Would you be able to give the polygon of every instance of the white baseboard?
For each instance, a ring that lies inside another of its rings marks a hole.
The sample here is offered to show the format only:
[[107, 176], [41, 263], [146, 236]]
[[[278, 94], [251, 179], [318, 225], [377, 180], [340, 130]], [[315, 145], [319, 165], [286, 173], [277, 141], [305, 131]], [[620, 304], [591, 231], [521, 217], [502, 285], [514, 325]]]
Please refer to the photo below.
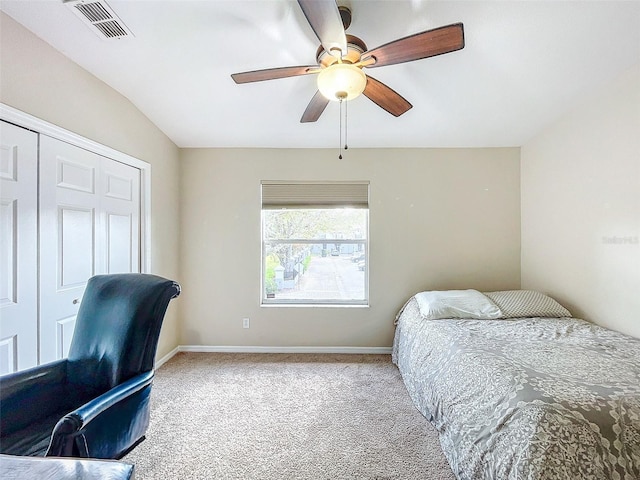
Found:
[[393, 348], [389, 347], [345, 347], [313, 346], [218, 346], [196, 345], [180, 345], [164, 356], [156, 361], [156, 369], [168, 361], [179, 352], [226, 353], [310, 353], [333, 354], [391, 354]]
[[209, 352], [232, 353], [318, 353], [341, 354], [391, 354], [391, 347], [341, 347], [319, 346], [214, 346], [192, 345], [180, 345], [179, 350], [185, 352]]
[[159, 368], [181, 350], [179, 345], [172, 350], [168, 353], [159, 359], [156, 359], [155, 366], [154, 368], [157, 369]]

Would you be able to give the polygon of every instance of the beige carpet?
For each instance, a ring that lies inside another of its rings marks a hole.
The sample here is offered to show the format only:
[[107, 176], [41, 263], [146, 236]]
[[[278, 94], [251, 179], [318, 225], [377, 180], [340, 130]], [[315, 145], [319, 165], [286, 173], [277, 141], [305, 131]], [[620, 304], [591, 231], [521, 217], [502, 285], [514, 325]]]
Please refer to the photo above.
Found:
[[435, 430], [415, 408], [409, 398], [397, 369], [386, 355], [245, 354], [179, 353], [157, 371], [152, 394], [151, 422], [146, 440], [123, 460], [135, 464], [136, 479], [307, 479], [311, 480], [364, 479], [409, 479], [450, 480], [455, 478], [442, 453]]

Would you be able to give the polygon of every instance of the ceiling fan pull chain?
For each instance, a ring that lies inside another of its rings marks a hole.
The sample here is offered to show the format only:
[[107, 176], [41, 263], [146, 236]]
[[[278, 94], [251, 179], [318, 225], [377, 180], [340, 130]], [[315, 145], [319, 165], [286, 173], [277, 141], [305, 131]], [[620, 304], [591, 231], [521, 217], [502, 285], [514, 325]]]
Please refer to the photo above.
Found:
[[339, 113], [340, 117], [339, 124], [339, 159], [342, 159], [342, 109], [343, 101], [341, 98], [339, 101]]
[[345, 122], [344, 131], [345, 137], [344, 150], [346, 151], [348, 148], [347, 142], [348, 130], [347, 132], [348, 126], [348, 103], [345, 103]]

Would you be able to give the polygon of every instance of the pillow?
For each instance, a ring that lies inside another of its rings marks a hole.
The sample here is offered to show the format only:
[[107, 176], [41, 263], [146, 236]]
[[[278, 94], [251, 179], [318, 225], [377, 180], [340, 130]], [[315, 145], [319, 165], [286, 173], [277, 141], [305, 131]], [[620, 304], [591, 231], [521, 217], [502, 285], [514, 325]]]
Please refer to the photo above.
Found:
[[540, 292], [528, 290], [513, 290], [509, 291], [486, 292], [485, 295], [491, 299], [502, 311], [505, 318], [538, 317], [571, 317], [570, 312], [552, 298]]
[[487, 297], [478, 291], [474, 290], [448, 290], [446, 291], [427, 291], [419, 293], [415, 295], [421, 314], [425, 319], [430, 320], [453, 318], [488, 319], [498, 319], [504, 316], [496, 304]]

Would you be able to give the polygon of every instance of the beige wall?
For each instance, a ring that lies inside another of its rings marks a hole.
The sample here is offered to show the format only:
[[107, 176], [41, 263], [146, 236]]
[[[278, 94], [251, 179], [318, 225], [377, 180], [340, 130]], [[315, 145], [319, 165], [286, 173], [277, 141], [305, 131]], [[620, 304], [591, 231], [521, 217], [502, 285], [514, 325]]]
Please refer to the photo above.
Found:
[[570, 308], [573, 314], [614, 329], [640, 337], [640, 141], [640, 67], [636, 67], [612, 84], [602, 89], [524, 146], [521, 153], [522, 225], [522, 286], [548, 292]]
[[[127, 99], [65, 57], [4, 14], [0, 12], [0, 101], [15, 108], [100, 143], [148, 162], [152, 165], [152, 243], [151, 260], [153, 273], [179, 280], [178, 257], [179, 149]], [[179, 300], [172, 303], [164, 322], [157, 355], [163, 356], [178, 345], [179, 329], [177, 314]]]
[[[395, 313], [411, 293], [430, 288], [477, 288], [482, 290], [517, 288], [520, 284], [520, 230], [519, 149], [364, 150], [350, 149], [340, 162], [334, 150], [209, 149], [178, 151], [177, 147], [126, 99], [4, 15], [0, 13], [2, 49], [0, 53], [0, 101], [42, 119], [146, 161], [152, 164], [152, 271], [181, 281], [184, 295], [171, 306], [164, 324], [158, 354], [162, 356], [179, 344], [213, 345], [320, 346], [390, 346]], [[260, 308], [260, 228], [259, 187], [261, 179], [332, 180], [371, 180], [370, 308]], [[251, 329], [241, 329], [241, 317], [251, 317]], [[178, 323], [178, 304], [182, 321]]]
[[[181, 257], [184, 292], [182, 315], [182, 344], [224, 346], [342, 346], [383, 347], [391, 345], [394, 315], [411, 294], [424, 289], [473, 288], [486, 290], [520, 287], [520, 227], [519, 148], [506, 149], [349, 149], [342, 161], [338, 160], [336, 150], [222, 149], [182, 149]], [[260, 180], [370, 180], [370, 308], [260, 307]], [[251, 329], [242, 329], [242, 317], [251, 317]]]

